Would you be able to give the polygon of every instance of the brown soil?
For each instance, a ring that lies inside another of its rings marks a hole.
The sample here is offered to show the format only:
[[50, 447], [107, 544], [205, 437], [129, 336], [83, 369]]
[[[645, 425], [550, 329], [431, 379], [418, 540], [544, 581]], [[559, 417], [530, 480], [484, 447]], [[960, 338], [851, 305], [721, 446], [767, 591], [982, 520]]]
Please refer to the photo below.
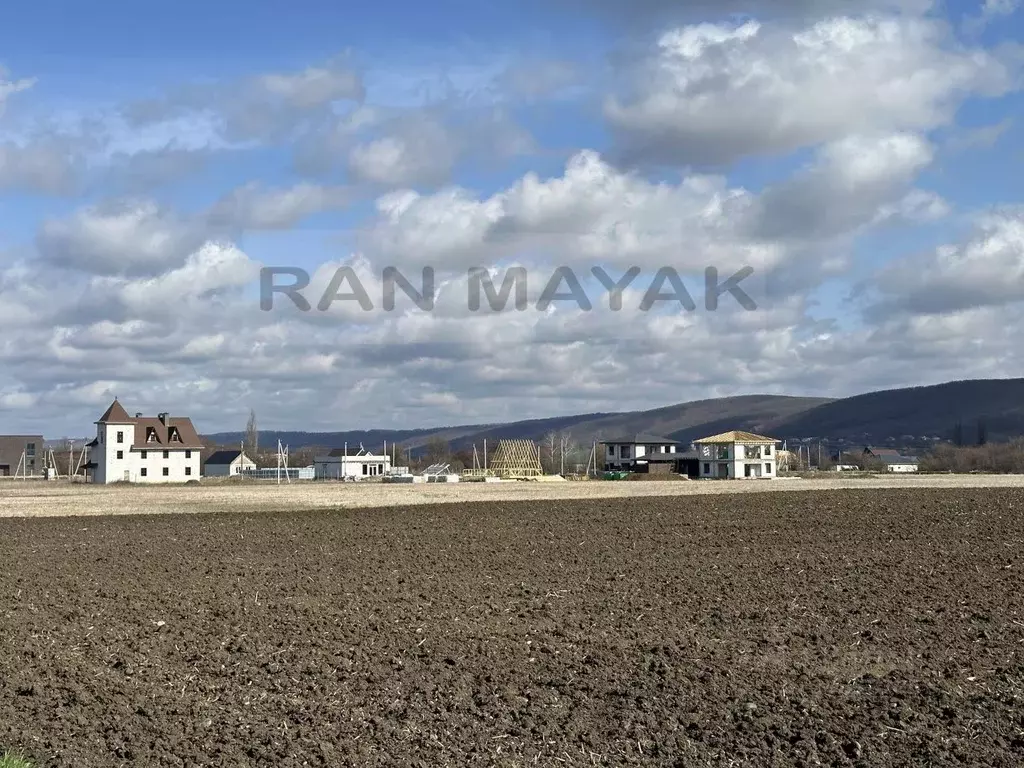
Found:
[[464, 766], [468, 765], [1013, 766], [1024, 764], [1023, 491], [973, 489], [786, 493], [461, 505], [265, 515], [175, 515], [0, 520], [0, 746], [22, 750], [42, 766]]

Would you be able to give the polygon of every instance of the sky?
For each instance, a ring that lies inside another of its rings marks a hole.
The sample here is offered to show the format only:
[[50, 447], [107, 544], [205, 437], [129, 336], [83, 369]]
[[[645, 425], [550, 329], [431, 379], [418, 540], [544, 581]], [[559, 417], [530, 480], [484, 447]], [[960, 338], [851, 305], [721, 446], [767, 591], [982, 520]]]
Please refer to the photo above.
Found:
[[[94, 5], [39, 0], [7, 9], [0, 31], [0, 433], [84, 436], [115, 395], [129, 411], [190, 416], [202, 433], [243, 429], [251, 408], [261, 429], [327, 430], [424, 427], [648, 408], [739, 394], [846, 395], [960, 379], [1024, 377], [1024, 125], [1024, 16], [1018, 0], [773, 0], [528, 0], [515, 4], [406, 0], [358, 6], [311, 0], [296, 5], [186, 2], [145, 8], [120, 0]], [[475, 270], [483, 269], [496, 289], [524, 269], [526, 306], [473, 304]], [[384, 304], [389, 269], [422, 292], [425, 268], [433, 272], [432, 305], [399, 288], [392, 308]], [[281, 268], [307, 274], [306, 310], [264, 283], [290, 284]]]

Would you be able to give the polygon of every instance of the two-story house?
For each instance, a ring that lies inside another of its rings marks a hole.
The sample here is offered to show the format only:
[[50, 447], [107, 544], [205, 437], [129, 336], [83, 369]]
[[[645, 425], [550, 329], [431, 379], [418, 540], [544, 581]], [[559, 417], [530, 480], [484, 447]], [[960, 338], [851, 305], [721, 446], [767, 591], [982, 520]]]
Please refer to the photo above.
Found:
[[604, 441], [605, 450], [604, 471], [646, 471], [651, 456], [664, 457], [679, 452], [678, 441], [646, 433], [639, 433]]
[[700, 461], [699, 478], [739, 479], [748, 478], [774, 478], [777, 474], [777, 439], [736, 430], [693, 441]]
[[106, 484], [115, 482], [158, 483], [186, 482], [200, 479], [200, 454], [204, 447], [190, 419], [162, 413], [155, 417], [145, 417], [140, 413], [132, 417], [116, 399], [96, 423], [97, 429], [96, 437], [88, 446], [90, 450], [90, 462], [85, 466], [92, 482]]

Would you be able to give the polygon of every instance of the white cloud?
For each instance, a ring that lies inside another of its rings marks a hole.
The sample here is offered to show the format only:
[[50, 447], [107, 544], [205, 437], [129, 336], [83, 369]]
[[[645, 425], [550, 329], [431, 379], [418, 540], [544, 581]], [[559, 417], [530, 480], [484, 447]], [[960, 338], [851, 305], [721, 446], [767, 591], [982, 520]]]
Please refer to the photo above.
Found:
[[16, 80], [10, 80], [6, 70], [0, 65], [0, 115], [2, 115], [4, 110], [6, 100], [10, 97], [18, 93], [29, 90], [36, 84], [36, 78], [24, 78]]
[[0, 190], [10, 189], [57, 194], [68, 193], [74, 189], [77, 174], [81, 162], [75, 157], [71, 146], [56, 139], [37, 139], [24, 143], [6, 142], [0, 144]]
[[[506, 60], [482, 82], [511, 92], [407, 99], [403, 109], [366, 104], [359, 75], [343, 60], [184, 90], [132, 110], [135, 123], [102, 120], [95, 143], [64, 152], [65, 161], [85, 154], [94, 194], [108, 194], [111, 180], [137, 192], [189, 171], [226, 149], [297, 148], [302, 171], [323, 173], [320, 183], [256, 179], [225, 194], [208, 208], [180, 214], [163, 203], [134, 198], [97, 203], [41, 224], [35, 259], [13, 240], [0, 262], [0, 350], [0, 405], [6, 420], [19, 419], [18, 404], [53, 417], [43, 431], [83, 434], [114, 393], [133, 409], [191, 414], [202, 431], [242, 427], [251, 405], [265, 427], [324, 429], [489, 421], [591, 410], [615, 410], [751, 391], [827, 394], [958, 377], [966, 365], [976, 374], [1024, 375], [1024, 355], [1011, 325], [1024, 319], [1024, 224], [1018, 209], [993, 211], [961, 242], [898, 260], [874, 282], [860, 327], [851, 331], [810, 298], [826, 277], [845, 278], [859, 236], [880, 227], [932, 222], [949, 215], [952, 205], [920, 181], [936, 159], [936, 127], [949, 125], [964, 97], [1002, 92], [1014, 85], [1015, 68], [992, 52], [960, 46], [935, 16], [883, 15], [819, 20], [839, 7], [793, 0], [757, 23], [689, 25], [670, 30], [628, 88], [605, 105], [619, 142], [616, 152], [581, 149], [557, 172], [548, 167], [491, 184], [490, 164], [535, 152], [534, 141], [501, 106], [546, 107], [574, 86], [578, 61], [508, 69]], [[377, 202], [349, 258], [319, 266], [305, 294], [315, 306], [301, 313], [280, 296], [269, 313], [259, 307], [259, 264], [234, 241], [248, 229], [278, 229], [272, 240], [286, 253], [293, 242], [287, 231], [306, 216], [348, 208], [354, 187], [338, 185], [343, 171]], [[709, 173], [627, 171], [618, 158], [696, 164], [803, 149], [803, 166], [776, 166], [763, 188]], [[529, 267], [528, 310], [475, 313], [469, 310], [467, 266]], [[13, 137], [0, 153], [0, 179], [61, 187], [61, 163], [30, 159], [29, 146], [65, 151], [56, 134]], [[415, 283], [424, 264], [439, 268], [436, 311], [420, 312], [400, 295], [395, 312], [383, 311], [381, 268], [394, 263]], [[758, 271], [743, 287], [757, 296], [757, 310], [747, 312], [727, 295], [716, 312], [703, 307], [703, 267], [714, 264], [723, 274], [748, 263]], [[657, 266], [680, 269], [696, 311], [638, 310]], [[539, 312], [535, 302], [556, 264], [574, 266], [595, 309], [582, 313], [563, 301]], [[339, 266], [352, 266], [375, 306], [369, 313], [346, 300], [321, 313], [315, 305]], [[622, 312], [609, 311], [606, 291], [586, 274], [597, 264], [616, 277], [635, 264], [645, 270], [624, 292]], [[602, 2], [605, 8], [654, 14], [657, 3]], [[639, 392], [621, 388], [637, 371], [658, 372]], [[480, 192], [454, 184], [465, 168], [489, 187]]]
[[206, 216], [213, 226], [247, 229], [288, 229], [306, 217], [326, 211], [343, 209], [353, 200], [352, 191], [344, 187], [333, 187], [307, 183], [301, 183], [288, 188], [268, 189], [256, 183], [252, 183], [233, 191], [213, 205]]
[[856, 134], [895, 131], [926, 131], [949, 122], [966, 95], [1000, 95], [1015, 85], [1013, 66], [987, 51], [960, 48], [940, 22], [927, 18], [886, 16], [832, 17], [795, 32], [786, 26], [750, 22], [737, 26], [702, 24], [669, 31], [660, 38], [657, 53], [636, 72], [630, 92], [608, 98], [604, 112], [620, 140], [626, 160], [698, 163], [728, 162], [742, 156], [787, 152]]
[[965, 22], [965, 27], [968, 32], [977, 33], [1000, 18], [1011, 16], [1018, 11], [1021, 6], [1021, 0], [983, 0], [977, 15], [969, 17]]
[[365, 90], [360, 75], [349, 67], [344, 60], [338, 60], [319, 67], [310, 67], [300, 72], [287, 74], [277, 73], [266, 74], [256, 78], [255, 83], [258, 89], [271, 98], [278, 99], [300, 109], [310, 109], [341, 100], [350, 100], [361, 101], [365, 96]]
[[220, 81], [209, 84], [195, 84], [175, 89], [163, 97], [129, 104], [122, 111], [124, 118], [134, 130], [158, 130], [164, 143], [169, 138], [166, 134], [167, 127], [182, 122], [193, 126], [205, 136], [204, 145], [215, 144], [232, 145], [250, 142], [262, 143], [293, 140], [295, 132], [310, 123], [329, 118], [333, 103], [340, 101], [359, 102], [366, 96], [361, 77], [343, 56], [320, 65], [293, 72], [271, 72], [235, 81]]
[[437, 121], [427, 118], [402, 126], [397, 135], [388, 135], [361, 143], [351, 149], [348, 159], [349, 170], [357, 180], [394, 187], [408, 185], [444, 183], [449, 180], [460, 151], [459, 138]]
[[871, 306], [871, 312], [887, 315], [932, 316], [959, 312], [961, 317], [987, 317], [989, 312], [971, 313], [980, 308], [994, 308], [1024, 302], [1024, 208], [1017, 207], [997, 210], [978, 216], [972, 233], [961, 243], [944, 245], [930, 252], [895, 261], [882, 269], [871, 285], [878, 303]]
[[581, 152], [569, 161], [563, 175], [545, 180], [532, 173], [507, 189], [482, 200], [464, 189], [451, 188], [428, 196], [409, 191], [392, 193], [378, 200], [379, 221], [367, 234], [365, 248], [395, 263], [459, 270], [474, 266], [488, 266], [513, 258], [544, 264], [639, 266], [650, 270], [669, 265], [679, 269], [700, 271], [709, 266], [731, 271], [750, 264], [763, 272], [792, 264], [805, 272], [820, 265], [805, 262], [808, 245], [824, 246], [854, 234], [882, 218], [922, 213], [924, 191], [913, 192], [914, 177], [931, 162], [932, 150], [928, 142], [910, 133], [848, 138], [823, 147], [813, 164], [790, 180], [756, 194], [741, 188], [730, 188], [723, 177], [691, 175], [674, 184], [650, 182], [638, 174], [618, 171], [593, 151]]
[[149, 201], [123, 200], [80, 209], [68, 219], [51, 219], [43, 223], [38, 234], [37, 243], [42, 258], [53, 265], [95, 274], [153, 275], [178, 266], [205, 240], [205, 234], [200, 227]]

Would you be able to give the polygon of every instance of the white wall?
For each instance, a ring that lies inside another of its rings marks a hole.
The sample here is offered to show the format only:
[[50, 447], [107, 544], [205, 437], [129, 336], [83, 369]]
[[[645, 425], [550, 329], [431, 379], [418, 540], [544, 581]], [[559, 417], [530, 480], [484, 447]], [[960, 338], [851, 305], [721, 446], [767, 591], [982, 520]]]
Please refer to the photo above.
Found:
[[365, 454], [361, 456], [335, 457], [318, 457], [314, 459], [315, 475], [316, 479], [339, 479], [345, 477], [351, 478], [376, 477], [389, 473], [391, 466], [390, 456]]
[[[700, 456], [699, 476], [705, 478], [719, 478], [719, 465], [725, 464], [727, 471], [726, 478], [735, 479], [774, 478], [777, 474], [777, 451], [773, 446], [769, 455], [758, 458], [745, 458], [748, 453], [755, 455], [757, 446], [750, 446], [750, 451], [742, 444], [730, 444], [726, 446], [716, 445], [698, 446], [698, 452]], [[756, 465], [750, 478], [746, 474], [746, 464]], [[721, 447], [726, 447], [725, 458], [718, 458], [718, 452]], [[702, 448], [710, 448], [710, 457], [704, 457]]]

